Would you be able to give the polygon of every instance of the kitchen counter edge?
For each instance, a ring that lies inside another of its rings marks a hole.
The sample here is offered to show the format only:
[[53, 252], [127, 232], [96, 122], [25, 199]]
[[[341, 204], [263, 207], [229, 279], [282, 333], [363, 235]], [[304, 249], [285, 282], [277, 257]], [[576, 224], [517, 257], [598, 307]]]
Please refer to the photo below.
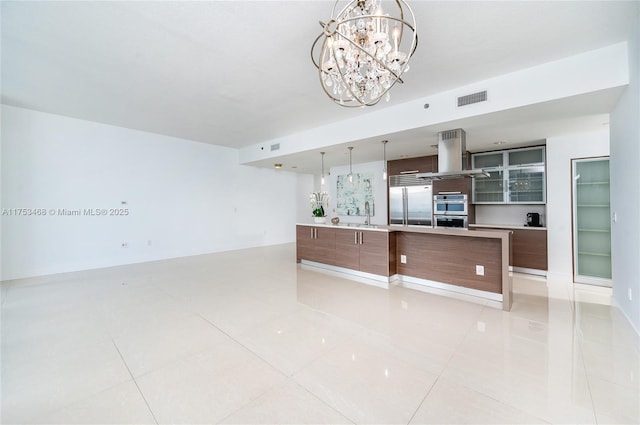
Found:
[[377, 227], [369, 227], [365, 225], [355, 225], [339, 224], [335, 225], [326, 223], [322, 224], [308, 223], [297, 223], [298, 226], [323, 227], [338, 229], [346, 229], [370, 231], [393, 232], [406, 232], [455, 236], [485, 238], [492, 238], [501, 239], [508, 238], [509, 233], [508, 229], [503, 231], [498, 229], [490, 231], [477, 232], [467, 229], [451, 229], [437, 228], [418, 226], [403, 226], [373, 225]]
[[522, 225], [511, 225], [489, 224], [469, 224], [469, 228], [484, 228], [499, 229], [522, 230], [547, 230], [547, 227], [534, 227]]

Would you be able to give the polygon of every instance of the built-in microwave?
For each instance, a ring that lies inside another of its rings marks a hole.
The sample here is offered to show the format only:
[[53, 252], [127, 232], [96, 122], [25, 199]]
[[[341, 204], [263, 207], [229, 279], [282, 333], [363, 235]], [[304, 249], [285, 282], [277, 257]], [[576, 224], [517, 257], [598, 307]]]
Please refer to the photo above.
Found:
[[468, 196], [465, 194], [455, 193], [457, 194], [439, 194], [433, 196], [433, 215], [455, 215], [462, 216], [468, 214]]
[[446, 215], [434, 215], [434, 227], [439, 228], [468, 228], [468, 218], [466, 215], [462, 216]]

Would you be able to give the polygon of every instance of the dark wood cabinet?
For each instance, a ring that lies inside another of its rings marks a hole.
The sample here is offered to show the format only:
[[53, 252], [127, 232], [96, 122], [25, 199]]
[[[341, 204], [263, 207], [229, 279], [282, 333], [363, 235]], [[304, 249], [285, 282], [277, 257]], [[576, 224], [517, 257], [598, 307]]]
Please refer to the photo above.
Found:
[[396, 237], [395, 233], [352, 229], [346, 229], [309, 226], [297, 226], [297, 262], [302, 259], [383, 276], [390, 276], [396, 273], [396, 247], [395, 243]]
[[395, 259], [396, 255], [395, 248], [395, 233], [364, 231], [361, 236], [360, 254], [359, 258], [360, 262], [359, 266], [359, 270], [365, 272], [379, 275], [388, 276], [395, 274]]
[[548, 270], [547, 243], [547, 230], [518, 229], [513, 231], [512, 242], [513, 267], [517, 267], [541, 270]]
[[501, 227], [487, 227], [475, 228], [472, 230], [509, 230], [511, 233], [510, 242], [510, 265], [515, 267], [538, 270], [548, 270], [547, 240], [547, 231], [540, 229], [517, 229]]
[[438, 162], [437, 155], [430, 156], [426, 156], [387, 161], [387, 169], [388, 175], [393, 175], [412, 174], [421, 173], [438, 172]]
[[433, 193], [437, 194], [441, 192], [459, 192], [463, 194], [467, 194], [469, 197], [469, 201], [471, 201], [472, 185], [472, 178], [458, 178], [456, 179], [433, 180]]
[[[336, 244], [334, 265], [364, 272], [385, 276], [389, 276], [395, 273], [395, 234], [384, 232], [341, 229], [336, 229]], [[390, 245], [390, 239], [394, 241]], [[391, 261], [393, 269], [390, 264]]]
[[335, 261], [334, 265], [355, 270], [359, 270], [360, 264], [360, 239], [359, 234], [362, 232], [358, 231], [345, 229], [336, 229]]
[[327, 264], [333, 264], [335, 257], [335, 230], [330, 228], [317, 226], [296, 226], [296, 254], [298, 263], [302, 259]]

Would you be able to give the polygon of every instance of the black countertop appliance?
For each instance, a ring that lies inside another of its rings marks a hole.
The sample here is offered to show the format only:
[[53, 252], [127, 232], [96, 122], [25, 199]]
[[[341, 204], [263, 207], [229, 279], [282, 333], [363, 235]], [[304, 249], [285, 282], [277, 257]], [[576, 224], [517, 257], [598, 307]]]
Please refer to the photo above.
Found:
[[540, 222], [540, 214], [538, 213], [527, 213], [527, 215], [526, 226], [531, 227], [542, 227], [542, 225]]

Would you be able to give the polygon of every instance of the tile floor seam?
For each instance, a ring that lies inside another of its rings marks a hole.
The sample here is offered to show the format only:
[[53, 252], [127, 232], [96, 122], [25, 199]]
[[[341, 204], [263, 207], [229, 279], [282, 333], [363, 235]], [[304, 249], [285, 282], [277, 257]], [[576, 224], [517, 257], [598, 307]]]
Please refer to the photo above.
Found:
[[581, 364], [583, 372], [584, 373], [588, 391], [589, 393], [589, 397], [594, 418], [596, 424], [599, 424], [598, 417], [594, 400], [593, 396], [591, 378], [590, 380], [590, 375], [587, 371], [587, 366], [585, 362], [585, 356], [584, 349], [582, 343], [582, 338], [580, 335], [576, 335], [576, 337], [581, 359]]
[[[330, 352], [338, 346], [349, 338], [361, 332], [366, 332], [366, 329], [360, 329], [351, 333], [350, 333], [344, 338], [337, 342], [332, 346], [328, 347], [325, 351], [318, 354], [302, 365], [290, 374], [286, 372], [281, 370], [275, 365], [271, 363], [265, 359], [263, 359], [266, 363], [278, 370], [288, 378], [290, 378], [297, 374], [323, 356]], [[263, 358], [260, 355], [242, 344], [241, 345], [257, 356]]]
[[133, 375], [127, 363], [119, 349], [114, 339], [110, 338], [113, 344], [128, 372], [132, 380], [145, 403], [156, 425], [160, 425], [150, 405], [140, 387], [136, 379]]
[[269, 392], [273, 390], [279, 386], [283, 385], [287, 382], [291, 382], [306, 392], [320, 402], [325, 406], [331, 409], [338, 414], [346, 419], [350, 422], [355, 425], [357, 423], [338, 410], [321, 399], [315, 394], [309, 390], [293, 379], [293, 377], [286, 377], [285, 382], [277, 384], [271, 387], [259, 395], [252, 399], [224, 417], [220, 420], [216, 422], [217, 425], [224, 424], [226, 420], [247, 407], [264, 396]]
[[350, 422], [355, 425], [357, 423], [356, 422], [344, 413], [327, 403], [321, 399], [314, 393], [296, 381], [291, 378], [290, 378], [294, 384], [301, 388], [313, 397], [346, 419]]
[[438, 375], [434, 381], [428, 389], [426, 393], [422, 399], [418, 404], [418, 405], [409, 419], [406, 424], [407, 425], [411, 424], [411, 423], [415, 416], [422, 406], [433, 389], [439, 380], [441, 376], [442, 375]]
[[197, 312], [196, 315], [229, 338], [232, 341], [240, 346], [259, 359], [264, 363], [286, 378], [288, 378], [287, 374], [268, 361], [241, 342], [217, 326], [212, 322]]
[[[63, 405], [48, 412], [47, 411], [47, 416], [63, 411], [80, 403], [84, 402], [92, 397], [97, 396], [120, 386], [131, 381], [128, 380], [113, 385], [96, 392], [91, 393], [87, 396], [69, 403]], [[33, 421], [24, 421], [27, 423], [36, 422], [36, 420], [45, 415], [38, 415], [38, 417], [35, 417]], [[47, 421], [42, 421], [37, 423], [47, 424]], [[0, 417], [0, 424], [5, 424]]]
[[345, 413], [341, 411], [332, 405], [328, 403], [321, 398], [314, 392], [295, 379], [295, 376], [291, 376], [289, 379], [298, 386], [302, 388], [316, 399], [336, 412], [342, 416], [354, 425], [358, 424], [358, 422], [354, 420]]

